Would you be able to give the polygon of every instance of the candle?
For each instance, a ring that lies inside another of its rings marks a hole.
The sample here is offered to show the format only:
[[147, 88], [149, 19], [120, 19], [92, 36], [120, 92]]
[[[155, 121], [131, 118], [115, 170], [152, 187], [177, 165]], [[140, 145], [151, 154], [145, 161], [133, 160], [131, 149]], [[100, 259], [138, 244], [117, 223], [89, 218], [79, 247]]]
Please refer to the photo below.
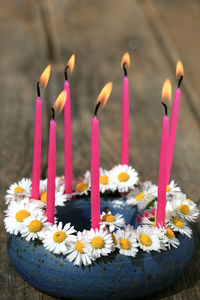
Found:
[[158, 190], [157, 212], [156, 213], [156, 224], [158, 227], [161, 226], [165, 226], [165, 215], [166, 197], [167, 175], [168, 152], [169, 132], [169, 119], [167, 115], [167, 105], [163, 102], [165, 98], [171, 99], [171, 84], [169, 80], [167, 79], [164, 84], [163, 86], [162, 93], [162, 102], [160, 102], [164, 105], [165, 109], [165, 116], [163, 117], [162, 128], [161, 139], [160, 156], [159, 169]]
[[178, 87], [175, 93], [175, 98], [174, 98], [172, 111], [170, 123], [169, 138], [169, 150], [168, 157], [167, 176], [167, 184], [171, 183], [170, 182], [171, 172], [173, 158], [174, 148], [175, 144], [177, 127], [179, 111], [180, 97], [181, 92], [180, 89], [180, 85], [182, 81], [183, 77], [183, 67], [181, 62], [179, 60], [176, 67], [176, 76], [179, 77], [178, 86]]
[[128, 165], [129, 163], [129, 83], [127, 75], [126, 65], [130, 66], [130, 57], [128, 53], [127, 52], [122, 56], [121, 66], [124, 70], [123, 90], [122, 103], [122, 127], [121, 146], [121, 164], [125, 164]]
[[91, 225], [94, 230], [97, 228], [99, 229], [100, 219], [100, 193], [99, 172], [99, 121], [97, 117], [97, 113], [100, 106], [102, 103], [102, 107], [104, 107], [109, 97], [112, 90], [112, 82], [108, 82], [104, 87], [98, 97], [94, 116], [92, 120], [92, 124], [91, 145], [91, 221]]
[[[55, 189], [56, 169], [56, 123], [54, 118], [55, 112], [53, 107], [51, 107], [52, 114], [52, 118], [50, 122], [49, 135], [49, 141], [48, 160], [47, 181], [47, 203], [46, 210], [47, 222], [54, 224], [55, 199]], [[54, 107], [56, 108], [60, 107], [60, 112], [61, 112], [64, 106], [66, 100], [67, 94], [66, 96], [66, 91], [62, 91], [59, 95], [55, 102]]]
[[73, 54], [68, 62], [68, 63], [65, 69], [65, 78], [64, 89], [67, 93], [67, 100], [65, 104], [64, 111], [64, 168], [65, 188], [65, 193], [67, 194], [71, 194], [72, 192], [72, 148], [71, 127], [71, 105], [70, 90], [70, 86], [68, 81], [67, 72], [68, 67], [70, 71], [71, 74], [73, 70], [75, 62], [75, 55]]
[[51, 70], [51, 66], [49, 65], [48, 65], [41, 75], [40, 80], [37, 84], [37, 90], [38, 96], [36, 100], [35, 107], [35, 119], [34, 138], [33, 155], [32, 176], [32, 183], [31, 198], [39, 200], [40, 196], [40, 184], [41, 162], [41, 157], [42, 135], [42, 101], [40, 97], [40, 81], [43, 87], [46, 88], [50, 75]]
[[47, 203], [46, 210], [47, 222], [54, 224], [54, 220], [55, 200], [55, 188], [56, 168], [56, 123], [54, 119], [54, 108], [50, 108], [52, 109], [52, 120], [50, 121], [49, 136], [49, 141], [48, 160], [47, 181]]

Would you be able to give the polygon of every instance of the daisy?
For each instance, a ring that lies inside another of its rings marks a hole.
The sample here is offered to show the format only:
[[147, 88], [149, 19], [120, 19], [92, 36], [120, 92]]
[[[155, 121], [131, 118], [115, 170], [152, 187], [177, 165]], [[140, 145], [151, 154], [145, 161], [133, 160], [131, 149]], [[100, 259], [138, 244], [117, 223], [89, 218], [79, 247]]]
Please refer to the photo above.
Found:
[[29, 204], [25, 204], [22, 202], [18, 202], [12, 201], [5, 212], [6, 218], [5, 216], [4, 222], [7, 233], [8, 232], [12, 234], [16, 235], [20, 232], [23, 227], [24, 226], [23, 221], [30, 216], [33, 212], [42, 214], [42, 210], [41, 210], [36, 206], [33, 203]]
[[77, 235], [76, 241], [74, 241], [71, 247], [67, 252], [67, 257], [69, 261], [74, 263], [74, 265], [78, 265], [79, 266], [83, 265], [87, 266], [91, 264], [93, 259], [89, 257], [89, 255], [85, 252], [84, 243], [84, 236], [86, 233], [86, 231], [82, 232], [78, 232]]
[[50, 224], [49, 223], [45, 223], [47, 219], [43, 214], [36, 214], [32, 213], [34, 214], [25, 219], [23, 223], [24, 225], [22, 229], [21, 230], [22, 237], [25, 237], [27, 241], [38, 239], [42, 239], [43, 235], [44, 237], [45, 232], [48, 228]]
[[165, 230], [165, 234], [164, 241], [165, 239], [165, 244], [170, 250], [171, 248], [171, 246], [176, 248], [178, 247], [180, 243], [178, 239], [175, 237], [175, 233], [174, 232], [171, 228], [167, 227]]
[[156, 210], [154, 207], [154, 209], [149, 212], [150, 211], [145, 211], [140, 214], [141, 215], [138, 215], [137, 219], [137, 223], [147, 225], [156, 226]]
[[31, 195], [31, 188], [32, 182], [31, 180], [27, 178], [23, 178], [23, 179], [16, 183], [13, 183], [6, 192], [8, 194], [5, 196], [6, 204], [7, 204], [11, 202], [12, 200], [16, 200], [19, 201], [26, 197], [30, 197]]
[[110, 177], [110, 171], [105, 170], [101, 168], [100, 169], [100, 179], [99, 177], [100, 185], [100, 191], [101, 193], [105, 193], [106, 191], [110, 191], [115, 192], [117, 188], [117, 186], [111, 182]]
[[110, 179], [111, 183], [117, 186], [117, 188], [120, 193], [124, 193], [135, 188], [135, 184], [138, 182], [139, 178], [138, 179], [138, 174], [131, 166], [125, 165], [119, 165], [115, 167], [109, 172], [111, 172]]
[[50, 225], [44, 236], [42, 241], [46, 249], [55, 254], [66, 254], [68, 249], [76, 239], [75, 235], [72, 234], [76, 232], [76, 231], [72, 225], [71, 227], [71, 223], [67, 223], [63, 228], [62, 222], [59, 222], [59, 224]]
[[106, 256], [113, 251], [113, 241], [112, 236], [107, 230], [103, 230], [102, 228], [98, 229], [92, 229], [89, 231], [87, 231], [87, 233], [84, 238], [84, 243], [86, 251], [90, 257], [98, 258], [101, 256]]
[[108, 232], [112, 232], [117, 228], [123, 227], [125, 225], [125, 221], [122, 215], [118, 213], [116, 215], [112, 215], [110, 211], [107, 213], [103, 212], [101, 216], [101, 223], [100, 223], [102, 228], [106, 228], [110, 231]]
[[88, 171], [84, 174], [83, 178], [79, 178], [76, 182], [75, 185], [75, 190], [74, 195], [80, 195], [78, 196], [84, 195], [88, 195], [89, 190], [90, 192], [91, 183], [91, 179], [90, 172]]
[[191, 237], [192, 233], [192, 231], [188, 226], [185, 220], [178, 215], [168, 215], [166, 225], [172, 229], [174, 231], [179, 232], [188, 236], [189, 237]]
[[[166, 186], [166, 194], [167, 196], [171, 196], [171, 198], [174, 194], [182, 192], [181, 191], [181, 190], [174, 181], [175, 180], [172, 180], [169, 185]], [[150, 193], [157, 197], [158, 193], [158, 187], [157, 185], [153, 185], [149, 190], [149, 194]]]
[[147, 225], [143, 225], [145, 226], [138, 226], [137, 229], [137, 235], [138, 243], [141, 249], [142, 249], [145, 251], [149, 252], [153, 250], [158, 251], [160, 250], [160, 243], [159, 238], [154, 227], [151, 227]]
[[192, 201], [190, 199], [186, 199], [186, 197], [184, 194], [180, 194], [183, 196], [176, 199], [174, 201], [174, 206], [178, 214], [183, 218], [184, 218], [189, 221], [193, 221], [193, 222], [198, 218], [199, 212], [199, 211], [196, 204]]
[[157, 199], [155, 196], [144, 191], [140, 193], [139, 193], [134, 197], [130, 197], [130, 196], [127, 198], [126, 203], [128, 205], [137, 205], [138, 209], [141, 210], [147, 209], [155, 206], [155, 203]]
[[119, 253], [124, 255], [129, 256], [135, 257], [138, 251], [138, 246], [136, 234], [134, 230], [117, 230], [116, 234], [115, 234], [117, 242], [116, 246], [119, 250]]

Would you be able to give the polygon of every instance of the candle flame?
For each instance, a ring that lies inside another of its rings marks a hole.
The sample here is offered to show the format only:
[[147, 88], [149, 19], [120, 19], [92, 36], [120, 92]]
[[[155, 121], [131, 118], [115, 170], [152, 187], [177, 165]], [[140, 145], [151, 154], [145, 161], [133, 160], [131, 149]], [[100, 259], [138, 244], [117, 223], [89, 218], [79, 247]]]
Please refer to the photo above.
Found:
[[112, 84], [113, 86], [112, 82], [108, 82], [103, 88], [100, 93], [96, 101], [96, 104], [99, 104], [97, 103], [102, 102], [102, 109], [105, 106], [111, 93], [112, 89]]
[[51, 65], [49, 64], [44, 70], [40, 77], [40, 82], [43, 88], [45, 89], [48, 83], [50, 77], [51, 71]]
[[67, 97], [67, 93], [66, 90], [63, 90], [58, 96], [54, 104], [54, 108], [57, 109], [59, 106], [59, 112], [61, 112], [64, 107]]
[[121, 66], [122, 69], [124, 65], [125, 63], [129, 68], [130, 66], [130, 56], [128, 52], [125, 52], [122, 58], [120, 66]]
[[169, 79], [166, 79], [163, 85], [162, 90], [162, 102], [166, 102], [166, 100], [168, 100], [170, 104], [171, 102], [171, 96], [172, 90], [171, 83]]
[[72, 54], [72, 55], [69, 60], [67, 64], [67, 66], [69, 69], [70, 73], [72, 73], [74, 68], [75, 62], [75, 54]]
[[176, 77], [179, 77], [183, 76], [184, 72], [183, 65], [181, 61], [179, 59], [176, 66]]

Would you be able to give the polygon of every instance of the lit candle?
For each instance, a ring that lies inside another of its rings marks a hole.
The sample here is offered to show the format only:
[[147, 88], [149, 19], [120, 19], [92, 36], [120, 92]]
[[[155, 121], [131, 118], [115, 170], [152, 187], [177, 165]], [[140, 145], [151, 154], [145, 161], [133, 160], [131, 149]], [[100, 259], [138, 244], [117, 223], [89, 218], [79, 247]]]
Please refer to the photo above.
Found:
[[183, 77], [183, 66], [181, 62], [182, 61], [178, 61], [176, 68], [176, 75], [179, 79], [178, 83], [178, 87], [175, 93], [175, 98], [174, 98], [172, 111], [170, 123], [169, 138], [169, 149], [168, 158], [167, 177], [167, 184], [171, 183], [170, 182], [171, 172], [173, 157], [175, 143], [176, 137], [176, 133], [178, 120], [179, 110], [180, 98], [181, 90], [180, 92], [180, 87]]
[[42, 101], [40, 97], [40, 83], [45, 88], [46, 88], [50, 75], [51, 71], [51, 67], [52, 66], [48, 65], [41, 75], [40, 80], [37, 84], [37, 90], [38, 96], [36, 100], [35, 107], [35, 119], [34, 138], [33, 155], [32, 176], [32, 183], [31, 198], [39, 200], [40, 196], [40, 184], [41, 162], [41, 157], [42, 135]]
[[[54, 116], [55, 116], [55, 112], [53, 107], [51, 107], [52, 114], [52, 118], [50, 122], [49, 135], [49, 141], [48, 160], [47, 181], [47, 203], [46, 210], [47, 222], [54, 224], [55, 201], [55, 189], [56, 169], [56, 124]], [[60, 107], [60, 112], [63, 108], [66, 100], [66, 91], [62, 91], [64, 92], [61, 92], [56, 101], [54, 106], [55, 108]]]
[[163, 102], [166, 98], [171, 101], [171, 84], [170, 80], [167, 79], [164, 84], [163, 86], [162, 93], [162, 102], [160, 102], [164, 105], [165, 109], [165, 116], [163, 117], [162, 128], [161, 139], [160, 156], [159, 169], [158, 190], [157, 212], [156, 213], [156, 224], [158, 227], [161, 226], [165, 226], [165, 217], [166, 197], [167, 175], [168, 152], [169, 132], [169, 119], [167, 115], [167, 105]]
[[100, 193], [99, 172], [99, 121], [97, 117], [97, 113], [100, 106], [102, 103], [102, 107], [104, 107], [109, 97], [112, 90], [112, 82], [108, 82], [104, 87], [98, 97], [94, 116], [92, 120], [92, 124], [91, 145], [91, 220], [92, 224], [91, 225], [93, 229], [99, 228], [100, 220]]
[[130, 57], [128, 53], [127, 52], [122, 56], [121, 66], [124, 70], [123, 90], [122, 103], [122, 127], [121, 146], [121, 164], [124, 164], [129, 165], [129, 81], [128, 81], [126, 65], [129, 67], [130, 65]]
[[65, 77], [64, 90], [66, 90], [67, 94], [67, 100], [65, 104], [64, 111], [64, 168], [65, 188], [65, 193], [67, 194], [71, 194], [72, 192], [72, 147], [71, 126], [71, 105], [70, 90], [70, 86], [68, 81], [67, 70], [68, 68], [71, 74], [73, 70], [75, 62], [75, 55], [73, 54], [68, 62], [68, 63], [65, 69]]

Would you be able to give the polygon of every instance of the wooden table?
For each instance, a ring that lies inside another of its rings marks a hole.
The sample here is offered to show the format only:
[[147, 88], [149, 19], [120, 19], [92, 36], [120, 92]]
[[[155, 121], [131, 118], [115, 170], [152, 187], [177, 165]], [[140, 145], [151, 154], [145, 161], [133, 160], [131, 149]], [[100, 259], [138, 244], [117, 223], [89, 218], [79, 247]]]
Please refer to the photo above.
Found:
[[[113, 92], [107, 105], [100, 117], [101, 127], [101, 166], [109, 168], [120, 161], [121, 107], [122, 81], [123, 73], [119, 66], [122, 55], [126, 50], [130, 52], [132, 65], [129, 71], [131, 124], [130, 137], [131, 163], [139, 171], [141, 179], [157, 183], [161, 125], [163, 110], [160, 104], [161, 86], [166, 77], [170, 77], [174, 91], [176, 86], [175, 68], [178, 58], [182, 59], [185, 70], [184, 82], [182, 88], [181, 106], [172, 176], [183, 188], [190, 198], [199, 204], [200, 187], [199, 183], [200, 171], [200, 115], [199, 96], [200, 92], [199, 77], [200, 55], [199, 24], [200, 2], [196, 0], [142, 0], [138, 1], [128, 0], [109, 1], [101, 0], [43, 0], [39, 1], [29, 0], [1, 0], [0, 21], [1, 19], [0, 34], [1, 46], [0, 83], [1, 103], [0, 132], [1, 150], [0, 184], [1, 202], [0, 285], [0, 299], [30, 299], [54, 299], [34, 289], [17, 275], [10, 264], [6, 252], [6, 235], [3, 224], [4, 194], [9, 185], [22, 177], [31, 176], [34, 120], [34, 99], [36, 95], [36, 83], [42, 70], [48, 63], [52, 64], [53, 70], [51, 80], [44, 98], [44, 111], [42, 165], [45, 174], [47, 152], [49, 107], [63, 87], [64, 78], [63, 74], [64, 68], [71, 54], [76, 52], [76, 64], [74, 72], [70, 77], [72, 106], [73, 166], [75, 176], [79, 175], [89, 168], [91, 120], [95, 100], [100, 90], [106, 82], [112, 80], [114, 85]], [[194, 227], [196, 246], [195, 256], [185, 274], [171, 287], [146, 299], [200, 299], [199, 242], [200, 224], [196, 223]], [[64, 159], [63, 154], [63, 115], [57, 115], [57, 174], [63, 174]]]

